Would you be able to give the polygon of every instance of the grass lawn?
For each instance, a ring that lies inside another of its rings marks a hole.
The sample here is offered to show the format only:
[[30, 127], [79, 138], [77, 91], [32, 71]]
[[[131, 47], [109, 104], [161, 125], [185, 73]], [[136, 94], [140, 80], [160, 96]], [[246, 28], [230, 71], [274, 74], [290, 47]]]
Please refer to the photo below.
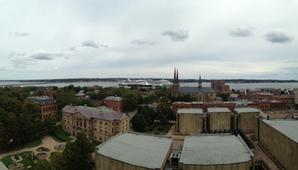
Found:
[[72, 139], [68, 133], [64, 132], [61, 125], [57, 125], [59, 126], [56, 126], [54, 131], [52, 135], [51, 135], [56, 141], [61, 142], [67, 142], [72, 140]]
[[[30, 166], [35, 167], [34, 158], [32, 156], [32, 152], [23, 152], [18, 154], [16, 154], [22, 157], [23, 161], [23, 163], [26, 170], [28, 166]], [[0, 160], [6, 165], [4, 166], [8, 166], [7, 167], [11, 164], [12, 164], [11, 155], [9, 155]]]
[[41, 139], [36, 139], [38, 140], [35, 140], [29, 143], [24, 145], [24, 147], [29, 148], [31, 148], [41, 145], [42, 143]]

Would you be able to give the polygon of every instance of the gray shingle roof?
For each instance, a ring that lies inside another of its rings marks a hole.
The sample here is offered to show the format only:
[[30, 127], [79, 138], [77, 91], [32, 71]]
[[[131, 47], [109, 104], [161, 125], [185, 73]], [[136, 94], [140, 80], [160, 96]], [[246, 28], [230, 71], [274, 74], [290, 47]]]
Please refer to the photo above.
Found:
[[162, 168], [164, 162], [167, 158], [171, 145], [172, 139], [167, 138], [148, 135], [143, 134], [125, 133], [114, 137], [102, 144], [97, 147], [97, 153], [104, 156], [132, 165], [152, 169], [158, 169]]
[[121, 118], [126, 114], [124, 113], [115, 111], [104, 106], [98, 107], [77, 106], [75, 106], [67, 105], [61, 110], [64, 112], [71, 114], [80, 113], [86, 117], [88, 118], [92, 118], [104, 120], [121, 120]]
[[224, 112], [222, 113], [231, 112], [228, 108], [222, 107], [209, 107], [208, 109], [207, 107], [207, 112], [212, 113], [219, 113]]
[[241, 138], [237, 136], [224, 134], [220, 135], [207, 135], [193, 136], [189, 136], [185, 138], [184, 144], [181, 155], [180, 163], [192, 165], [207, 165], [224, 164], [228, 164], [245, 162], [250, 161], [253, 155], [247, 146]]
[[178, 109], [177, 112], [179, 114], [203, 114], [203, 110], [199, 108], [184, 108], [182, 109]]
[[264, 122], [275, 129], [283, 134], [297, 143], [298, 143], [298, 121], [296, 120], [263, 120]]
[[208, 93], [212, 92], [212, 89], [209, 87], [204, 87], [200, 88], [196, 87], [179, 87], [178, 90], [180, 93], [187, 94], [200, 93], [198, 92], [203, 93]]
[[237, 113], [258, 113], [262, 112], [258, 109], [256, 108], [245, 107], [241, 108], [236, 108], [233, 110]]

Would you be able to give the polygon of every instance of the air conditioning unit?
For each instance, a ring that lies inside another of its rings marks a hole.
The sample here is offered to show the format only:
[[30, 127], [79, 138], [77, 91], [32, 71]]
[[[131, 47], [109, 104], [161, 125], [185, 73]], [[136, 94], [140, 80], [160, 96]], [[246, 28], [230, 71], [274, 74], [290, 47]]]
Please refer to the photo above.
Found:
[[171, 153], [170, 158], [170, 164], [172, 168], [173, 169], [178, 169], [179, 165], [179, 161], [181, 156], [181, 153], [177, 152], [179, 153]]

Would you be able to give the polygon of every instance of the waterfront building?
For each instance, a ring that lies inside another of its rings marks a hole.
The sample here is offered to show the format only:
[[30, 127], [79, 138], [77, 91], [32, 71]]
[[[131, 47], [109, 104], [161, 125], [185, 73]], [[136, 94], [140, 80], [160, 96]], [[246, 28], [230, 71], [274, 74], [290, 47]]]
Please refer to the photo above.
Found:
[[180, 161], [179, 160], [180, 169], [185, 170], [213, 170], [217, 169], [226, 170], [249, 170], [253, 166], [253, 162], [252, 162], [254, 155], [240, 136], [236, 136], [228, 134], [209, 134], [207, 135], [189, 136], [185, 137], [182, 151]]
[[109, 96], [105, 98], [104, 101], [104, 105], [113, 110], [120, 112], [122, 111], [123, 99], [122, 97], [114, 96]]
[[75, 136], [79, 133], [83, 133], [89, 140], [93, 140], [95, 141], [102, 142], [115, 135], [119, 133], [124, 133], [129, 131], [129, 120], [128, 116], [124, 113], [115, 111], [104, 106], [98, 107], [76, 106], [68, 105], [63, 108], [62, 113], [62, 125], [64, 130], [74, 136]]
[[184, 109], [179, 109], [177, 110], [176, 119], [176, 127], [177, 133], [184, 134], [202, 133], [204, 130], [204, 126], [205, 118], [203, 110], [198, 108], [186, 108]]
[[268, 120], [259, 118], [257, 124], [257, 128], [255, 136], [256, 136], [260, 144], [274, 159], [276, 161], [285, 169], [290, 170], [298, 170], [298, 120], [286, 120], [282, 119], [278, 120]]
[[211, 80], [211, 88], [217, 92], [218, 93], [224, 94], [229, 93], [230, 93], [230, 86], [225, 84], [225, 81], [223, 80]]
[[216, 95], [215, 91], [210, 88], [212, 87], [204, 87], [202, 86], [202, 82], [201, 75], [199, 78], [198, 85], [199, 86], [195, 87], [180, 86], [179, 80], [178, 69], [175, 68], [174, 71], [174, 78], [172, 88], [172, 92], [173, 96], [188, 95], [192, 96], [193, 97], [198, 101], [204, 102], [211, 101], [215, 100], [216, 96]]
[[116, 136], [108, 140], [104, 143], [96, 147], [95, 162], [95, 170], [163, 170], [166, 165], [167, 159], [169, 156], [172, 143], [172, 139], [164, 137], [149, 135], [134, 133], [124, 133]]
[[28, 97], [28, 100], [38, 105], [39, 106], [40, 114], [40, 119], [43, 121], [47, 119], [57, 120], [56, 119], [57, 110], [57, 106], [56, 102], [53, 97], [45, 96], [31, 96], [33, 97]]

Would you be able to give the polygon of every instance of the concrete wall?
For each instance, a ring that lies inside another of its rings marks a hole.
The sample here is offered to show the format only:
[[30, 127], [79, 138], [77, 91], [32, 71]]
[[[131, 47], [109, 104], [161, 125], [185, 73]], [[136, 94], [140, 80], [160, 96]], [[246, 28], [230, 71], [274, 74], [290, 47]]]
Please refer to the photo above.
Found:
[[223, 113], [225, 112], [218, 112], [216, 113], [208, 113], [209, 115], [209, 129], [210, 131], [219, 130], [230, 130], [231, 128], [231, 114], [233, 114], [229, 112]]
[[238, 129], [240, 129], [245, 133], [254, 133], [256, 125], [255, 124], [255, 120], [256, 118], [255, 117], [260, 113], [249, 112], [251, 113], [242, 113], [238, 114]]
[[261, 120], [259, 122], [259, 140], [262, 145], [283, 165], [287, 170], [297, 170], [298, 168], [298, 144], [293, 141], [289, 138], [284, 135]]
[[98, 154], [96, 154], [95, 159], [95, 169], [98, 170], [149, 170], [149, 169], [141, 167], [134, 166], [129, 164], [112, 159], [109, 158]]
[[243, 163], [234, 164], [218, 165], [182, 165], [182, 170], [250, 170], [251, 162], [245, 162]]
[[185, 134], [195, 133], [199, 133], [203, 132], [203, 122], [204, 120], [202, 115], [198, 114], [179, 114], [177, 115], [178, 121], [178, 133]]

